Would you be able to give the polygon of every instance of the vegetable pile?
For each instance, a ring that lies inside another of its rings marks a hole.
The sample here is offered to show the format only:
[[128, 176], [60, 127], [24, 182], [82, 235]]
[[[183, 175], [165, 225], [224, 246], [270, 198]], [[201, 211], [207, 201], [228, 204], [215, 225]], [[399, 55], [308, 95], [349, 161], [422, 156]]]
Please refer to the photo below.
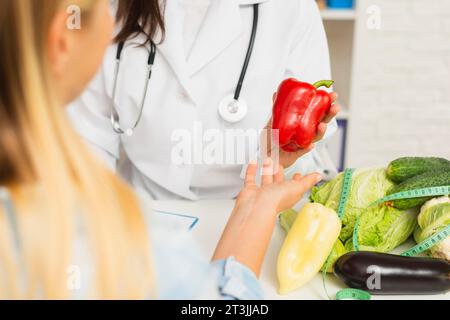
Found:
[[[450, 186], [450, 161], [440, 158], [406, 157], [392, 161], [387, 168], [361, 169], [354, 171], [351, 183], [350, 191], [342, 219], [342, 226], [341, 231], [332, 249], [328, 249], [327, 272], [334, 272], [338, 275], [344, 275], [346, 257], [350, 252], [357, 257], [369, 252], [380, 253], [387, 253], [397, 248], [412, 236], [419, 243], [438, 233], [450, 224], [450, 199], [448, 195], [435, 197], [429, 196], [394, 200], [378, 205], [372, 204], [385, 196], [424, 188]], [[310, 198], [312, 203], [319, 204], [334, 211], [336, 215], [339, 205], [343, 188], [344, 174], [340, 173], [336, 178], [313, 189]], [[280, 215], [280, 224], [288, 234], [282, 249], [284, 256], [291, 248], [290, 255], [302, 255], [304, 260], [304, 253], [300, 252], [305, 235], [298, 236], [291, 226], [299, 220], [303, 212], [299, 214], [293, 210], [288, 210]], [[435, 263], [444, 271], [442, 280], [445, 284], [438, 292], [444, 292], [450, 288], [450, 236], [431, 248], [426, 253], [435, 258], [443, 260]], [[379, 294], [395, 294], [400, 292], [413, 294], [432, 292], [432, 289], [414, 291], [413, 286], [406, 288], [393, 287], [388, 291], [380, 291]], [[354, 252], [353, 235], [357, 220], [358, 224], [357, 238], [360, 252]], [[381, 255], [373, 255], [371, 259], [379, 258], [381, 265], [385, 259], [394, 263], [403, 259], [390, 259]], [[279, 279], [283, 278], [284, 288], [286, 288], [286, 275], [279, 269]], [[281, 254], [277, 265], [284, 263]], [[420, 265], [420, 258], [410, 258], [409, 262], [416, 259]], [[290, 287], [290, 291], [300, 287], [295, 285]], [[327, 232], [324, 230], [317, 230], [314, 232]], [[325, 268], [325, 259], [321, 268]], [[433, 262], [425, 265], [434, 266]], [[354, 283], [353, 288], [360, 288]], [[359, 261], [356, 257], [351, 261]], [[296, 243], [295, 248], [291, 243]], [[322, 257], [323, 253], [317, 253]]]

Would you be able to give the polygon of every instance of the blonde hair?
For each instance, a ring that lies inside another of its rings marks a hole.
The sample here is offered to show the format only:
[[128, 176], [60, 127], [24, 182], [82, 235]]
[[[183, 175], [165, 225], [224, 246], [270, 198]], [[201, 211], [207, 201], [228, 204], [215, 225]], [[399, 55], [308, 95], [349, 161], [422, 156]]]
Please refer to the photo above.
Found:
[[[37, 298], [66, 299], [74, 296], [68, 285], [76, 241], [79, 225], [83, 226], [88, 240], [90, 251], [85, 253], [96, 264], [89, 298], [103, 298], [107, 299], [124, 298], [136, 299], [149, 297], [152, 293], [152, 274], [148, 236], [138, 202], [133, 192], [123, 183], [94, 159], [71, 127], [62, 107], [55, 102], [48, 67], [45, 44], [52, 18], [68, 4], [62, 0], [3, 0], [0, 16], [0, 156], [0, 185], [7, 186], [11, 192], [16, 210], [21, 247], [18, 253], [12, 240], [12, 231], [4, 213], [0, 208], [0, 298], [13, 299], [19, 298], [32, 299]], [[88, 16], [95, 6], [96, 0], [74, 0]], [[81, 277], [86, 279], [90, 271], [81, 269]]]

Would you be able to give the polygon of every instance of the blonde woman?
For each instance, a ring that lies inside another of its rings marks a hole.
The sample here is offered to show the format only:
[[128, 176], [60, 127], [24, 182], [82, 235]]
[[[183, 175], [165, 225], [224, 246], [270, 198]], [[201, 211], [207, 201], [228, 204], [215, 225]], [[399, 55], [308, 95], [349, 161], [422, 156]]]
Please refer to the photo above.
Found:
[[[62, 107], [78, 95], [96, 72], [111, 37], [113, 23], [108, 0], [3, 0], [0, 20], [0, 161], [0, 298], [51, 299], [96, 298], [106, 299], [121, 298], [134, 299], [157, 298], [165, 299], [192, 298], [261, 298], [262, 294], [257, 279], [275, 223], [276, 212], [292, 205], [321, 178], [315, 174], [303, 178], [298, 175], [291, 181], [283, 181], [283, 173], [262, 176], [262, 187], [255, 184], [257, 165], [249, 165], [246, 182], [214, 255], [212, 263], [197, 250], [190, 234], [179, 232], [152, 215], [150, 208], [123, 183], [93, 158], [69, 125]], [[70, 29], [67, 24], [69, 4], [81, 8], [81, 29]], [[80, 284], [73, 280], [74, 275], [79, 276]], [[266, 169], [271, 169], [272, 163], [266, 162]]]

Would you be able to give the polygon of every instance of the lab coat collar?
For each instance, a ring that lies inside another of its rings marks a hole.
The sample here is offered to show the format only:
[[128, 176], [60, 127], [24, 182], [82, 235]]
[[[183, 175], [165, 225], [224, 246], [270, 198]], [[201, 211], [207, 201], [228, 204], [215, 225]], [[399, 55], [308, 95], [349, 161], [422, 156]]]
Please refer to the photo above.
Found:
[[241, 35], [243, 27], [240, 12], [240, 6], [266, 2], [270, 0], [217, 0], [211, 2], [207, 15], [196, 40], [188, 60], [188, 67], [189, 75], [192, 76], [215, 58], [235, 40]]
[[[165, 26], [166, 32], [163, 41], [157, 45], [157, 49], [161, 55], [167, 62], [170, 66], [175, 74], [179, 82], [191, 99], [192, 101], [196, 102], [192, 88], [190, 88], [190, 81], [189, 81], [187, 65], [183, 45], [183, 9], [179, 1], [167, 1], [165, 9]], [[156, 36], [155, 39], [161, 39], [160, 31]]]
[[[180, 83], [193, 102], [197, 101], [194, 90], [191, 87], [190, 77], [196, 73], [209, 63], [238, 38], [242, 31], [242, 24], [240, 12], [240, 6], [266, 2], [271, 0], [216, 0], [211, 2], [207, 15], [192, 49], [192, 51], [187, 62], [183, 45], [183, 8], [178, 1], [167, 1], [165, 9], [165, 26], [166, 30], [164, 40], [157, 47], [158, 53], [156, 63], [158, 63], [159, 55], [165, 59], [172, 69]], [[129, 41], [126, 45], [136, 45], [141, 44], [145, 41], [146, 37], [142, 34]], [[161, 34], [159, 32], [155, 37], [157, 40], [161, 38]]]
[[[170, 0], [172, 1], [166, 1], [166, 5], [164, 10], [165, 32], [164, 39], [160, 30], [158, 30], [153, 40], [157, 43], [157, 53], [155, 63], [156, 64], [160, 63], [161, 59], [165, 59], [177, 78], [179, 82], [191, 99], [195, 102], [189, 83], [188, 73], [185, 55], [183, 47], [183, 8], [178, 1]], [[141, 45], [147, 38], [145, 34], [140, 34], [128, 42], [127, 45]]]

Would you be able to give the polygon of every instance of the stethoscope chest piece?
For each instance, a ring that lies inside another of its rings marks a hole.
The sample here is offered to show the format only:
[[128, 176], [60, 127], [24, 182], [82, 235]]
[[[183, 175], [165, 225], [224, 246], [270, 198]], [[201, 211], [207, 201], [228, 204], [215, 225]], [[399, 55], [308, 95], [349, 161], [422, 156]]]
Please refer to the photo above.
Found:
[[125, 130], [125, 135], [128, 137], [132, 137], [134, 134], [134, 130], [132, 129], [129, 129]]
[[239, 100], [235, 100], [234, 95], [229, 95], [223, 99], [220, 103], [219, 108], [219, 114], [224, 121], [231, 123], [236, 123], [241, 121], [247, 116], [248, 112], [248, 106], [246, 102], [241, 98]]
[[128, 137], [132, 137], [134, 134], [134, 129], [130, 128], [125, 130], [122, 130], [118, 121], [112, 115], [111, 120], [113, 129], [117, 134], [121, 135], [125, 135]]

